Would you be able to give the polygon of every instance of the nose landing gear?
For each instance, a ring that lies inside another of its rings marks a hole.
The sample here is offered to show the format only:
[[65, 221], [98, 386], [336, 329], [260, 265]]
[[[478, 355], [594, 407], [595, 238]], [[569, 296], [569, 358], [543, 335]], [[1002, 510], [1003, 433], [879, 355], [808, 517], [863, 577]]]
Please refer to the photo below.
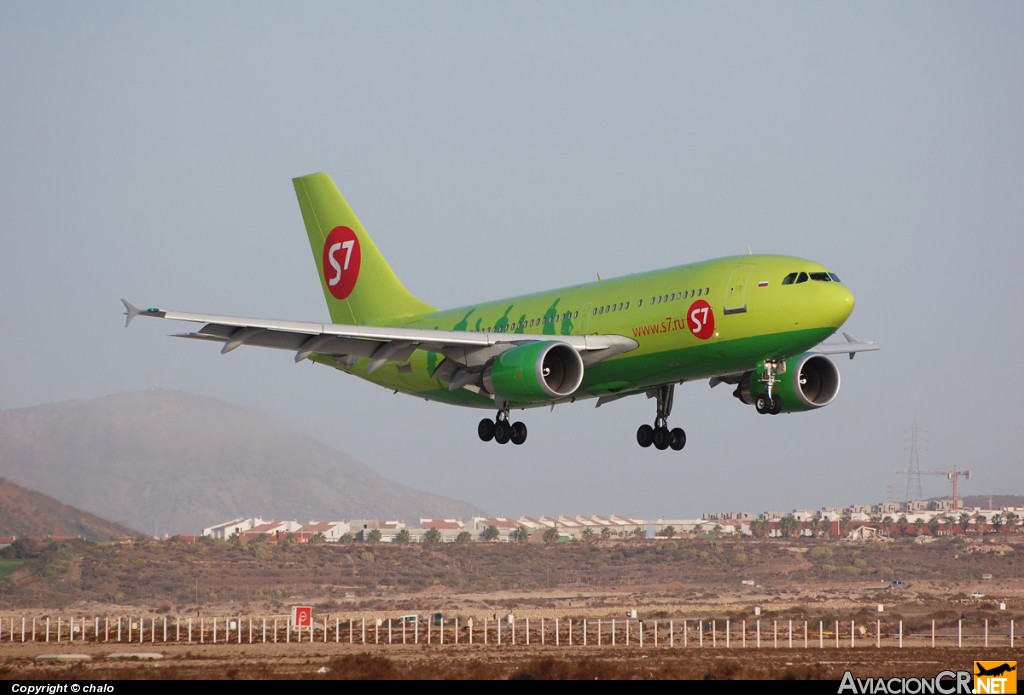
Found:
[[[767, 395], [758, 396], [755, 400], [755, 409], [760, 414], [770, 414], [774, 415], [780, 413], [782, 405], [780, 397], [776, 394], [773, 394], [773, 388], [777, 380], [777, 376], [780, 371], [780, 363], [774, 360], [766, 360], [764, 364], [763, 374], [760, 380], [765, 384]], [[781, 371], [785, 371], [785, 364], [783, 361]]]

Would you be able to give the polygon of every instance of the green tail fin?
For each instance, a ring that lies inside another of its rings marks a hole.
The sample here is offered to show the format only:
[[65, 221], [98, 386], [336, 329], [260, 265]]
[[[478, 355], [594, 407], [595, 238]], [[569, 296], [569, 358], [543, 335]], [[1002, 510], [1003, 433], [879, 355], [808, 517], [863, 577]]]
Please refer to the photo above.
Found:
[[434, 308], [420, 301], [402, 285], [329, 176], [323, 172], [292, 179], [332, 321], [342, 324], [392, 323], [401, 319], [433, 312]]

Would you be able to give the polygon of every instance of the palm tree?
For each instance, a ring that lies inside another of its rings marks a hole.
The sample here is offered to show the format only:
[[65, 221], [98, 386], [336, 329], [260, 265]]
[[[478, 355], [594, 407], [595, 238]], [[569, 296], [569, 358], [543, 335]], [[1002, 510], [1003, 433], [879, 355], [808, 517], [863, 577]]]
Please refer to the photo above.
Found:
[[583, 531], [581, 535], [581, 540], [587, 543], [592, 543], [595, 539], [595, 535], [596, 535], [591, 527], [586, 527]]
[[441, 534], [436, 527], [432, 527], [423, 535], [423, 541], [426, 543], [439, 543], [441, 540]]
[[480, 533], [481, 540], [488, 542], [497, 541], [501, 535], [496, 525], [489, 525]]
[[800, 524], [794, 516], [790, 515], [786, 515], [780, 519], [779, 524], [780, 533], [787, 538], [795, 536], [799, 533]]
[[1004, 523], [1003, 518], [1001, 513], [996, 513], [991, 519], [991, 523], [996, 534], [999, 534]]
[[370, 543], [379, 543], [382, 539], [382, 533], [379, 529], [375, 528], [375, 529], [370, 530], [366, 537], [366, 541]]
[[544, 542], [548, 544], [555, 543], [559, 537], [559, 533], [557, 529], [553, 527], [548, 527], [544, 532], [542, 537]]
[[1004, 522], [1010, 529], [1011, 532], [1015, 532], [1015, 528], [1017, 524], [1018, 519], [1018, 515], [1013, 512], [1005, 512], [1003, 516]]
[[393, 542], [398, 543], [409, 543], [411, 540], [411, 535], [408, 529], [402, 528], [395, 536]]
[[676, 531], [673, 525], [668, 525], [662, 531], [661, 535], [668, 539], [672, 539], [674, 536]]
[[469, 532], [464, 530], [457, 535], [455, 539], [456, 543], [467, 543], [472, 541], [472, 536]]
[[971, 521], [970, 515], [966, 513], [961, 513], [959, 519], [959, 525], [963, 533], [966, 533]]

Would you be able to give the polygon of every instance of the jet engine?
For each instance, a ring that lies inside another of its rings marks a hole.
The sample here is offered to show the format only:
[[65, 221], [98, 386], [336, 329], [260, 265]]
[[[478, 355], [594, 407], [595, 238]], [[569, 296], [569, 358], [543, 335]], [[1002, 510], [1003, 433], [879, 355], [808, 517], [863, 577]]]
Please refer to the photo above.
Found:
[[584, 366], [581, 356], [573, 347], [557, 341], [527, 343], [505, 351], [488, 366], [483, 375], [483, 385], [486, 391], [500, 397], [513, 404], [543, 403], [571, 396], [581, 384], [584, 372]]

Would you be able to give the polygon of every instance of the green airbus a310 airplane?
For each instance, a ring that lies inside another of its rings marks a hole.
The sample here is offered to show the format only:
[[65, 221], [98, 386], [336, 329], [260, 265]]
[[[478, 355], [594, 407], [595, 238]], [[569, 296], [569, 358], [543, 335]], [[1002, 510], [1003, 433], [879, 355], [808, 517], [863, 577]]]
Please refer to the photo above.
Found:
[[320, 172], [293, 180], [332, 323], [267, 320], [138, 308], [125, 300], [127, 326], [137, 315], [205, 324], [198, 330], [181, 336], [223, 343], [223, 354], [243, 345], [292, 350], [296, 363], [306, 359], [341, 370], [395, 391], [449, 404], [496, 410], [497, 416], [479, 421], [480, 440], [522, 444], [528, 435], [524, 423], [509, 421], [510, 411], [595, 398], [597, 406], [628, 395], [645, 394], [657, 401], [654, 423], [640, 425], [636, 437], [640, 446], [682, 450], [687, 439], [682, 428], [668, 429], [675, 384], [697, 380], [734, 385], [734, 396], [765, 414], [811, 410], [830, 404], [840, 390], [840, 374], [828, 354], [853, 354], [878, 347], [845, 334], [846, 343], [822, 343], [842, 326], [854, 308], [854, 297], [834, 273], [814, 261], [779, 255], [744, 255], [716, 259], [440, 311], [416, 298], [402, 285], [329, 176]]

